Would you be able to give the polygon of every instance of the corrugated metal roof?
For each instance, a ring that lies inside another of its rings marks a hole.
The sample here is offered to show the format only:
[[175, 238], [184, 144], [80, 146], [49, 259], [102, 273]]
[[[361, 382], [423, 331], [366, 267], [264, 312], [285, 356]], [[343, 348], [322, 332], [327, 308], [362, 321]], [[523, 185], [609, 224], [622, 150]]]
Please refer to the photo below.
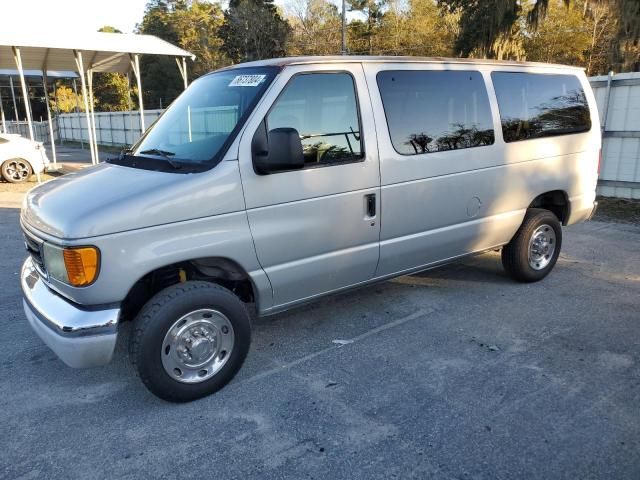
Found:
[[130, 70], [130, 61], [129, 54], [158, 55], [195, 58], [193, 54], [155, 36], [99, 32], [79, 33], [72, 30], [51, 32], [35, 32], [27, 30], [16, 32], [0, 29], [0, 69], [16, 69], [11, 47], [20, 47], [21, 55], [24, 69], [43, 70], [46, 65], [46, 70], [77, 70], [73, 51], [77, 50], [83, 52], [83, 61], [85, 69], [91, 68], [97, 72], [112, 72], [125, 73]]

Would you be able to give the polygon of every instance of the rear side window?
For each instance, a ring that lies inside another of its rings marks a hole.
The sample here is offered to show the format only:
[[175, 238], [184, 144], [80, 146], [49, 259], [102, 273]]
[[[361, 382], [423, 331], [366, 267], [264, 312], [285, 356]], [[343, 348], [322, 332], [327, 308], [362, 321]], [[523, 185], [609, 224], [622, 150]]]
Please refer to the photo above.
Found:
[[577, 77], [573, 75], [556, 75], [504, 72], [495, 72], [491, 74], [498, 101], [504, 140], [509, 142], [590, 131], [591, 123], [589, 107], [582, 87]]
[[399, 154], [410, 155], [467, 148], [494, 144], [494, 135], [491, 112], [483, 77], [479, 72], [469, 71], [383, 71], [378, 73], [377, 79], [393, 147]]
[[311, 167], [363, 159], [363, 154], [358, 107], [354, 82], [351, 74], [340, 72], [336, 73], [322, 73], [300, 74], [293, 77], [285, 88], [267, 116], [267, 130], [286, 127], [297, 129], [302, 142], [305, 165]]

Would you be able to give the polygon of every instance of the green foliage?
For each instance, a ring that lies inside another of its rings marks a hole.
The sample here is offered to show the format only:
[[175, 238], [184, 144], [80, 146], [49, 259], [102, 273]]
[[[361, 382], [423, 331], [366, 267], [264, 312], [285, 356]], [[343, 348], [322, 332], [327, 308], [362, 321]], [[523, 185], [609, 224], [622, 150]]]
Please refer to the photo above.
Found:
[[97, 111], [126, 111], [131, 109], [131, 99], [130, 95], [129, 84], [126, 77], [117, 73], [94, 73], [93, 87], [94, 95], [94, 109]]
[[228, 65], [229, 61], [223, 52], [221, 39], [218, 34], [224, 20], [224, 13], [219, 4], [202, 1], [191, 1], [189, 8], [179, 8], [174, 11], [172, 20], [174, 32], [178, 38], [178, 45], [196, 56], [196, 61], [190, 64], [190, 75], [195, 78], [221, 67]]
[[[138, 27], [139, 33], [154, 35], [193, 53], [196, 57], [195, 62], [188, 61], [189, 77], [192, 79], [229, 63], [222, 50], [222, 41], [218, 34], [224, 19], [223, 11], [219, 5], [200, 0], [151, 0], [147, 4], [144, 16]], [[174, 58], [155, 56], [142, 56], [141, 61], [141, 68], [145, 107], [152, 108], [165, 107], [183, 91], [183, 81]]]
[[[94, 110], [99, 111], [128, 111], [131, 107], [131, 101], [129, 85], [125, 76], [117, 73], [93, 73]], [[111, 26], [104, 26], [97, 31], [112, 33], [122, 33], [121, 31]]]
[[[386, 6], [386, 0], [348, 0], [350, 6], [349, 11], [354, 11], [361, 12], [367, 20], [363, 21], [358, 20], [351, 23], [349, 28], [352, 32], [352, 53], [363, 53], [371, 55], [374, 53], [374, 37], [381, 26], [384, 15], [384, 10]], [[361, 39], [364, 42], [358, 43]]]
[[[349, 11], [358, 13], [347, 25], [347, 50], [350, 54], [437, 56], [469, 56], [550, 62], [584, 66], [589, 74], [606, 73], [611, 67], [617, 71], [640, 69], [640, 0], [348, 0]], [[328, 55], [341, 53], [341, 14], [332, 0], [285, 0], [285, 18], [271, 0], [231, 0], [225, 12], [219, 4], [203, 0], [149, 0], [137, 32], [158, 36], [195, 54], [196, 60], [187, 64], [190, 79], [232, 63], [289, 55]], [[173, 58], [154, 56], [141, 56], [145, 108], [165, 107], [182, 92], [183, 82]], [[130, 98], [126, 77], [115, 74], [94, 74], [95, 107], [99, 110], [125, 110], [138, 101], [135, 91]], [[59, 87], [58, 109], [72, 111], [76, 105], [69, 87]], [[103, 27], [102, 31], [118, 32], [112, 27]]]
[[231, 0], [228, 8], [224, 15], [225, 19], [220, 31], [220, 36], [223, 41], [223, 49], [227, 56], [234, 62], [241, 62], [283, 56], [286, 52], [286, 44], [291, 28], [286, 20], [282, 18], [272, 0]]
[[451, 12], [458, 12], [460, 16], [460, 32], [455, 44], [455, 50], [463, 57], [474, 55], [486, 57], [496, 57], [495, 42], [501, 38], [509, 37], [512, 32], [512, 28], [519, 18], [521, 13], [521, 2], [517, 0], [441, 0], [441, 4]]
[[378, 31], [379, 35], [374, 42], [374, 52], [387, 55], [440, 56], [453, 56], [453, 45], [457, 36], [459, 17], [440, 8], [431, 0], [409, 0], [405, 8], [395, 0], [391, 0], [382, 18]]
[[610, 67], [611, 53], [610, 49], [616, 34], [616, 21], [609, 7], [605, 4], [595, 5], [591, 7], [582, 1], [575, 1], [567, 8], [561, 0], [550, 0], [544, 21], [540, 22], [537, 28], [525, 39], [524, 44], [527, 56], [527, 60], [558, 63], [583, 66], [587, 69], [587, 74], [606, 73]]
[[[529, 31], [534, 33], [545, 24], [548, 13], [556, 8], [556, 0], [439, 0], [440, 4], [451, 12], [460, 12], [460, 34], [456, 42], [456, 51], [460, 56], [479, 55], [498, 58], [501, 52], [500, 45], [504, 46], [510, 42], [521, 40]], [[565, 9], [577, 4], [582, 6], [583, 18], [588, 20], [590, 12], [605, 8], [616, 18], [616, 33], [610, 40], [612, 58], [620, 65], [632, 66], [640, 64], [639, 46], [640, 36], [640, 0], [561, 0]], [[599, 26], [595, 25], [596, 33], [591, 38], [598, 35]], [[517, 56], [523, 52], [516, 48]], [[521, 22], [522, 17], [527, 21]]]
[[60, 81], [58, 81], [56, 86], [55, 95], [50, 101], [52, 109], [65, 113], [75, 112], [76, 108], [80, 110], [84, 110], [83, 101], [81, 95], [76, 95], [73, 89], [65, 85]]
[[[143, 91], [143, 98], [146, 108], [159, 108], [161, 101], [165, 107], [178, 96], [182, 89], [182, 81], [174, 59], [161, 56], [142, 56], [140, 62]], [[138, 27], [139, 33], [154, 35], [174, 44], [178, 44], [178, 37], [173, 24], [173, 13], [181, 2], [160, 0], [151, 0], [147, 4], [145, 13], [142, 22]]]
[[287, 43], [287, 55], [329, 55], [341, 53], [341, 16], [336, 6], [326, 0], [292, 0], [289, 5], [289, 14], [287, 18], [292, 30]]

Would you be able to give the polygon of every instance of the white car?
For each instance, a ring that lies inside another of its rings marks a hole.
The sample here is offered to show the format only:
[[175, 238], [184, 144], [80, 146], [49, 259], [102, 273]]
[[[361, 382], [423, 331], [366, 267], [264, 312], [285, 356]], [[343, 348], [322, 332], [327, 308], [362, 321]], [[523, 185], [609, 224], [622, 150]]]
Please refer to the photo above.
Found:
[[17, 134], [0, 134], [0, 176], [6, 181], [12, 183], [20, 183], [28, 180], [33, 173], [42, 173], [50, 163], [42, 142], [38, 142], [32, 141]]

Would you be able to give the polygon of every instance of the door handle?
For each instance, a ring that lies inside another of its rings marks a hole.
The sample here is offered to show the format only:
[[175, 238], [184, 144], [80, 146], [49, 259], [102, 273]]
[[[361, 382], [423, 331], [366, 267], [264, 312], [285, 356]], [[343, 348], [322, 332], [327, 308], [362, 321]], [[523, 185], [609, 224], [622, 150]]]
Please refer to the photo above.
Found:
[[367, 219], [371, 219], [376, 217], [376, 194], [374, 193], [365, 195], [365, 210]]

